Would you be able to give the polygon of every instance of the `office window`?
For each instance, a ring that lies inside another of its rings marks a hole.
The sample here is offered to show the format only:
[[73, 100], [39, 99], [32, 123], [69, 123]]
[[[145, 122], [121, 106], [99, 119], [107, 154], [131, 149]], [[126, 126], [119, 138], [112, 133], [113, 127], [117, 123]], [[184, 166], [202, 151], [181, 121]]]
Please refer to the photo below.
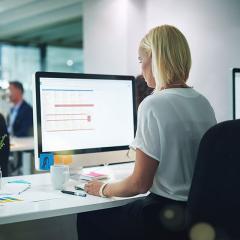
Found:
[[46, 70], [48, 71], [61, 72], [67, 72], [82, 73], [83, 71], [83, 50], [81, 49], [73, 48], [57, 47], [49, 46], [48, 48], [47, 46], [46, 66]]
[[[35, 72], [40, 70], [40, 53], [39, 48], [35, 47], [23, 46], [15, 46], [4, 44], [1, 47], [1, 61], [0, 59], [1, 67], [1, 79], [8, 81], [16, 80], [21, 81], [23, 85], [25, 90], [24, 98], [32, 105], [32, 76]], [[8, 111], [9, 103], [6, 101], [2, 103], [3, 107], [2, 112]]]
[[[0, 80], [4, 80], [8, 81], [17, 80], [23, 83], [25, 91], [24, 98], [32, 105], [32, 77], [35, 72], [42, 70], [40, 48], [31, 46], [16, 46], [5, 44], [1, 44], [0, 47], [1, 48], [0, 55]], [[62, 47], [47, 46], [46, 57], [46, 71], [67, 72], [83, 73], [83, 49]], [[9, 110], [10, 105], [8, 99], [6, 95], [6, 91], [2, 90], [0, 92], [0, 104], [1, 114], [2, 112], [5, 116]]]

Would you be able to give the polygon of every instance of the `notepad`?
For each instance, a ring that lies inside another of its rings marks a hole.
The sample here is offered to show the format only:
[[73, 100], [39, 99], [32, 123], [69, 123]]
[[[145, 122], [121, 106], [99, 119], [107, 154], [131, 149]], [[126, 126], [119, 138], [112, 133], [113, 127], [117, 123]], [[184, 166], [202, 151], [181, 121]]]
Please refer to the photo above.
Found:
[[80, 179], [91, 181], [89, 180], [96, 180], [107, 179], [108, 177], [108, 175], [107, 174], [99, 173], [92, 171], [91, 172], [85, 173], [80, 174]]

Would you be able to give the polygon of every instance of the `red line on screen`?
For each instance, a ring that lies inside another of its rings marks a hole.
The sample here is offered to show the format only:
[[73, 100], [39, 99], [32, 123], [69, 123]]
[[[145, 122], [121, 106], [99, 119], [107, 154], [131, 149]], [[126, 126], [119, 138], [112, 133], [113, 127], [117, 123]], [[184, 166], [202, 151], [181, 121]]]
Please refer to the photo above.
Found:
[[94, 107], [94, 104], [56, 104], [53, 106], [58, 107]]
[[66, 131], [80, 131], [84, 130], [85, 132], [85, 130], [89, 131], [96, 130], [92, 128], [93, 129], [89, 128], [91, 129], [84, 129], [80, 128], [82, 129], [65, 129], [51, 130], [46, 131], [49, 132], [53, 132]]
[[53, 120], [55, 119], [50, 119], [45, 121], [72, 121], [76, 120], [74, 121], [79, 120], [83, 120], [90, 121], [87, 119], [59, 119]]
[[72, 115], [87, 115], [87, 113], [70, 113], [68, 114], [46, 114], [46, 116], [56, 116], [67, 115], [65, 116]]

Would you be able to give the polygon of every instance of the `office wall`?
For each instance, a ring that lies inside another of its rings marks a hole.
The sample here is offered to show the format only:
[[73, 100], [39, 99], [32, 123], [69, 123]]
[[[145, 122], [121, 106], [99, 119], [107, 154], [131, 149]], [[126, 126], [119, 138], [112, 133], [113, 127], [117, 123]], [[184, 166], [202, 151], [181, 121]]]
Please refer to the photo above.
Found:
[[138, 74], [140, 71], [137, 61], [137, 48], [139, 41], [146, 32], [151, 28], [157, 25], [164, 24], [172, 24], [178, 27], [186, 36], [189, 42], [191, 48], [193, 61], [189, 83], [197, 90], [204, 94], [210, 101], [215, 110], [218, 122], [232, 118], [232, 99], [231, 68], [240, 66], [240, 1], [236, 0], [204, 0], [200, 1], [194, 0], [127, 0], [91, 0], [84, 2], [84, 50], [85, 72], [113, 73], [120, 74]]
[[145, 18], [145, 0], [85, 0], [83, 5], [84, 9], [84, 16], [83, 14], [84, 22], [84, 72], [89, 73], [125, 74], [138, 74], [140, 70], [139, 69], [137, 57], [138, 45], [140, 39], [145, 32], [145, 27], [146, 23]]
[[146, 8], [147, 29], [151, 28], [157, 25], [164, 24], [173, 24], [183, 31], [189, 42], [192, 53], [192, 59], [193, 63], [190, 75], [190, 85], [192, 85], [209, 99], [216, 112], [217, 121], [221, 121], [232, 118], [232, 98], [231, 67], [240, 67], [240, 49], [239, 45], [240, 39], [240, 1], [236, 0], [204, 0], [200, 1], [192, 0], [148, 0]]

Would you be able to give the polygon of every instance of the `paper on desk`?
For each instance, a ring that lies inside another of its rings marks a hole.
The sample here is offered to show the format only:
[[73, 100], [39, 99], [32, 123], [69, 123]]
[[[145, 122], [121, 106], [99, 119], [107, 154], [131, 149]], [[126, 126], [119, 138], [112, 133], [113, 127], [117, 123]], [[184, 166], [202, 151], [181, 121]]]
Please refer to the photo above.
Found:
[[[0, 198], [9, 197], [15, 197], [22, 200], [18, 202], [35, 202], [48, 200], [60, 198], [63, 196], [60, 193], [56, 192], [51, 192], [46, 189], [41, 190], [37, 189], [36, 190], [32, 189], [32, 188], [30, 184], [18, 183], [5, 183], [0, 191]], [[4, 205], [13, 203], [13, 201], [8, 201], [10, 202], [4, 202]]]
[[5, 195], [18, 195], [18, 193], [20, 193], [25, 190], [25, 189], [29, 187], [29, 184], [25, 184], [21, 183], [22, 184], [16, 183], [7, 183], [3, 185], [1, 190], [0, 191], [0, 196]]
[[[5, 205], [22, 203], [33, 202], [37, 202], [44, 201], [61, 198], [62, 197], [60, 194], [52, 193], [37, 191], [31, 191], [27, 192], [27, 191], [19, 195], [10, 195], [12, 196], [6, 195], [2, 195], [0, 198], [0, 205]], [[13, 200], [8, 200], [10, 198]], [[6, 202], [5, 200], [6, 198]]]
[[21, 198], [12, 196], [1, 196], [0, 199], [0, 205], [4, 205], [9, 204], [18, 203], [23, 201]]

